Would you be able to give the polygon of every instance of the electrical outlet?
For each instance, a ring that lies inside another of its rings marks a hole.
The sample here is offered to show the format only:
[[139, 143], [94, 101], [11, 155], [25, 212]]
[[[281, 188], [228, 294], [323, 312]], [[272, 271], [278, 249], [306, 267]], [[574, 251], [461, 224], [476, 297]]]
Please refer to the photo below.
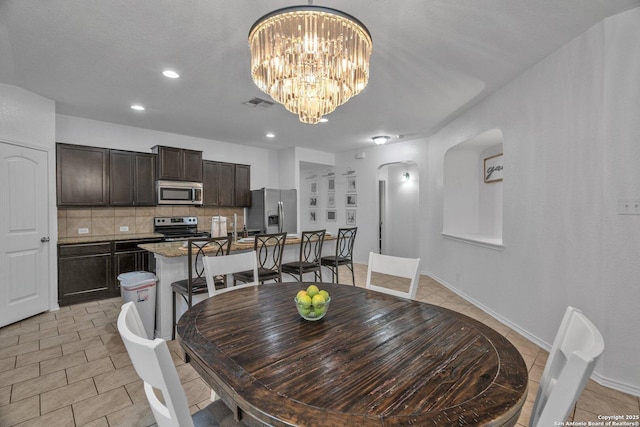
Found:
[[626, 198], [624, 199], [618, 199], [617, 208], [618, 214], [623, 215], [640, 215], [640, 198]]
[[129, 231], [129, 227], [127, 226], [120, 226], [119, 228], [120, 232], [127, 232]]
[[87, 234], [89, 233], [89, 229], [87, 228], [79, 228], [78, 230], [78, 234]]

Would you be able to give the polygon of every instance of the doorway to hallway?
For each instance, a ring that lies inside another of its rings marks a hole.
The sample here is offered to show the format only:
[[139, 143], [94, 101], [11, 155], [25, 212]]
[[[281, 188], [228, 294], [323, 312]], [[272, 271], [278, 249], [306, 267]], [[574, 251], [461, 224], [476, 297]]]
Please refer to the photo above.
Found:
[[419, 258], [419, 242], [418, 237], [419, 219], [419, 170], [417, 164], [413, 162], [397, 162], [381, 165], [378, 169], [378, 196], [379, 204], [378, 208], [379, 228], [378, 250], [381, 254], [411, 258]]

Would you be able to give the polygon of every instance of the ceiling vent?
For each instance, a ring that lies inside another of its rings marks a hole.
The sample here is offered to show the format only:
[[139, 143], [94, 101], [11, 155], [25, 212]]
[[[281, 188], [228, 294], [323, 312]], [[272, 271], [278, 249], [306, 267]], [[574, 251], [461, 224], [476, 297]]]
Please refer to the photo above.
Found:
[[256, 107], [264, 109], [271, 107], [275, 103], [270, 101], [268, 101], [257, 97], [245, 102], [242, 104], [252, 107]]

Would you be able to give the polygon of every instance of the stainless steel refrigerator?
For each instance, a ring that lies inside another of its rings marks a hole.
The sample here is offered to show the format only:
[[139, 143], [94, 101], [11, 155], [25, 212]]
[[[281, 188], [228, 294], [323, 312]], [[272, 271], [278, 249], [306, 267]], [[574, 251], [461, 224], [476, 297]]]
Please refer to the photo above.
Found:
[[266, 234], [282, 232], [293, 233], [297, 233], [297, 192], [295, 189], [287, 190], [283, 190], [262, 188], [262, 189], [251, 191], [251, 206], [248, 210], [247, 215], [247, 228], [257, 230], [261, 233]]

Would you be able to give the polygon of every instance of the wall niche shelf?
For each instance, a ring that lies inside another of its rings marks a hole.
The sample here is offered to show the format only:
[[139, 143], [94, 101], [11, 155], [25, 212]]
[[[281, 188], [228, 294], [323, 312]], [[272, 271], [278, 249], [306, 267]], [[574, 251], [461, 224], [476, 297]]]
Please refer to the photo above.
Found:
[[484, 168], [486, 159], [503, 153], [503, 135], [499, 129], [492, 129], [452, 147], [447, 151], [444, 158], [443, 223], [443, 237], [462, 242], [499, 250], [504, 248], [502, 239], [503, 219], [503, 181], [485, 182], [485, 173]]
[[441, 233], [443, 237], [448, 239], [470, 244], [496, 250], [503, 250], [504, 246], [501, 238], [497, 238], [494, 236], [470, 235], [456, 235]]

